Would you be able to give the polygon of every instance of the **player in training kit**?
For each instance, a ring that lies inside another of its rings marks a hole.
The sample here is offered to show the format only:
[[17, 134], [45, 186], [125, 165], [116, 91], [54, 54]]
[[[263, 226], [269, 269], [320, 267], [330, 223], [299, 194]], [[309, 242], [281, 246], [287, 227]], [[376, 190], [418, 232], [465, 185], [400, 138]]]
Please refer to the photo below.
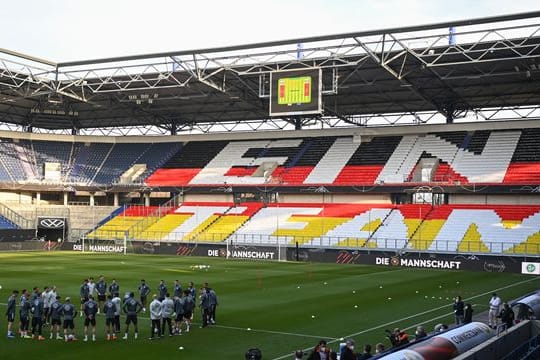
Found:
[[7, 337], [10, 338], [15, 338], [15, 336], [12, 331], [12, 329], [13, 323], [15, 319], [16, 309], [16, 299], [19, 293], [19, 291], [17, 290], [13, 290], [12, 295], [8, 298], [6, 314], [7, 318]]
[[[115, 293], [111, 295], [113, 295], [112, 302], [115, 306], [114, 321], [114, 330], [115, 334], [119, 334], [120, 332], [120, 322], [121, 304], [121, 300], [118, 293]], [[116, 336], [113, 337], [116, 338]]]
[[184, 313], [183, 317], [186, 324], [186, 332], [189, 332], [190, 329], [190, 325], [193, 318], [193, 311], [195, 307], [195, 300], [193, 296], [190, 294], [192, 293], [189, 289], [184, 291], [185, 296], [184, 305]]
[[172, 321], [172, 315], [174, 311], [174, 301], [170, 298], [170, 294], [166, 292], [165, 298], [161, 303], [162, 328], [161, 337], [165, 336], [166, 324], [169, 330], [169, 336], [173, 336]]
[[80, 287], [80, 297], [81, 301], [80, 308], [80, 315], [82, 318], [84, 308], [84, 304], [88, 301], [90, 293], [90, 289], [88, 285], [88, 279], [84, 279], [83, 283]]
[[29, 317], [31, 309], [31, 304], [27, 297], [29, 294], [24, 290], [23, 290], [20, 301], [20, 311], [19, 309], [20, 317], [20, 333], [22, 338], [32, 338], [28, 335], [29, 321]]
[[184, 313], [184, 306], [185, 298], [183, 297], [183, 293], [180, 293], [180, 295], [174, 297], [174, 311], [176, 315], [174, 324], [175, 330], [175, 334], [180, 335], [181, 335], [181, 324], [183, 319]]
[[45, 286], [43, 291], [41, 295], [43, 300], [44, 313], [43, 314], [43, 323], [45, 326], [49, 323], [47, 321], [49, 314], [50, 305], [52, 301], [50, 299], [50, 290], [48, 286]]
[[149, 286], [146, 283], [144, 279], [142, 279], [140, 285], [139, 284], [138, 290], [140, 297], [140, 301], [143, 307], [143, 312], [145, 312], [146, 311], [147, 297], [149, 294], [151, 290]]
[[116, 305], [112, 302], [113, 296], [109, 294], [106, 301], [103, 306], [103, 313], [105, 316], [105, 320], [106, 326], [107, 338], [106, 336], [107, 341], [111, 340], [116, 340], [117, 338], [115, 332], [115, 314], [117, 310]]
[[56, 339], [61, 340], [64, 338], [60, 334], [61, 321], [63, 309], [63, 306], [60, 301], [61, 297], [57, 295], [54, 300], [50, 306], [50, 318], [51, 322], [50, 335], [50, 339], [54, 339], [53, 338], [54, 329], [56, 329]]
[[217, 295], [213, 289], [207, 286], [207, 294], [209, 298], [210, 308], [209, 317], [209, 321], [212, 325], [216, 323], [216, 309], [218, 304], [218, 300]]
[[31, 295], [30, 300], [32, 302], [37, 298], [40, 296], [40, 292], [38, 287], [34, 287]]
[[89, 291], [89, 295], [90, 295], [94, 296], [96, 284], [93, 277], [89, 277], [88, 282]]
[[88, 341], [88, 326], [92, 325], [92, 341], [96, 341], [96, 315], [98, 311], [98, 304], [94, 300], [93, 296], [89, 294], [89, 299], [84, 305], [84, 312], [85, 316], [84, 325], [84, 342]]
[[152, 302], [150, 304], [149, 311], [150, 309], [151, 328], [151, 332], [149, 340], [153, 340], [155, 336], [159, 337], [161, 333], [160, 324], [162, 313], [162, 306], [161, 302], [157, 299], [157, 295], [154, 294]]
[[52, 286], [49, 290], [48, 298], [49, 306], [49, 311], [47, 312], [45, 321], [46, 323], [50, 323], [51, 313], [52, 309], [50, 308], [53, 302], [54, 303], [55, 302], [57, 295], [56, 286]]
[[106, 300], [107, 290], [107, 284], [105, 280], [103, 275], [100, 275], [99, 280], [97, 283], [95, 288], [97, 293], [97, 297], [99, 305], [99, 309], [101, 309]]
[[109, 289], [109, 294], [113, 295], [114, 298], [115, 294], [119, 294], [120, 292], [120, 287], [116, 280], [117, 279], [112, 279], [112, 281], [110, 285], [108, 291]]
[[45, 339], [42, 335], [42, 330], [44, 311], [44, 305], [42, 297], [39, 294], [38, 297], [33, 300], [32, 303], [31, 314], [32, 312], [32, 338], [35, 338], [37, 330], [38, 340], [42, 341]]
[[123, 338], [125, 341], [128, 338], [129, 326], [133, 322], [135, 332], [134, 337], [136, 340], [138, 337], [138, 321], [137, 317], [138, 313], [142, 310], [142, 306], [140, 302], [134, 298], [134, 294], [135, 293], [131, 292], [125, 302], [124, 301], [123, 310], [126, 314], [126, 322], [125, 320], [126, 325], [125, 334]]
[[69, 337], [73, 335], [73, 340], [76, 340], [74, 332], [74, 320], [77, 314], [75, 307], [71, 302], [70, 297], [66, 297], [65, 302], [62, 307], [62, 313], [64, 317], [63, 325], [64, 335], [65, 342], [69, 341]]
[[210, 297], [206, 288], [202, 287], [200, 292], [199, 301], [199, 305], [201, 309], [202, 315], [202, 323], [201, 328], [207, 327], [210, 322], [210, 312], [211, 306], [210, 301]]
[[165, 280], [160, 280], [160, 282], [158, 286], [158, 294], [159, 292], [158, 299], [159, 301], [163, 301], [165, 299], [165, 295], [168, 291], [167, 287], [164, 281]]
[[175, 280], [173, 288], [173, 298], [176, 297], [181, 297], [181, 295], [183, 291], [182, 287], [179, 281], [180, 280]]
[[196, 289], [193, 282], [191, 280], [187, 289], [193, 300], [196, 301], [197, 295]]

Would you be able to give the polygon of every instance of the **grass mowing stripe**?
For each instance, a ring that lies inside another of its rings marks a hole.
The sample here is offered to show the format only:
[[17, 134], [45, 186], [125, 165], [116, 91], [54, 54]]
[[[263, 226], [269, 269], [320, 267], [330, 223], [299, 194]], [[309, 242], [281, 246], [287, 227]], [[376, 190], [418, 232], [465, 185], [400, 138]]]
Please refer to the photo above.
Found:
[[[5, 349], [0, 356], [4, 360], [17, 360], [44, 351], [56, 360], [73, 360], [75, 352], [78, 360], [89, 360], [101, 357], [108, 358], [112, 352], [118, 357], [135, 359], [180, 357], [186, 358], [234, 360], [242, 357], [247, 348], [259, 347], [268, 360], [284, 353], [311, 346], [319, 340], [309, 337], [295, 336], [290, 334], [305, 335], [325, 333], [321, 338], [336, 339], [347, 333], [354, 333], [413, 313], [417, 313], [446, 304], [458, 293], [466, 299], [486, 290], [531, 279], [522, 274], [409, 269], [373, 266], [307, 263], [286, 263], [214, 259], [191, 257], [136, 255], [130, 256], [58, 253], [0, 254], [0, 284], [4, 287], [0, 294], [0, 301], [7, 299], [8, 289], [17, 289], [22, 284], [31, 285], [50, 284], [53, 279], [63, 298], [69, 295], [74, 299], [78, 297], [80, 281], [90, 275], [104, 274], [108, 282], [115, 276], [123, 290], [135, 289], [143, 277], [151, 286], [163, 278], [169, 285], [174, 278], [184, 284], [191, 280], [198, 286], [208, 281], [217, 291], [220, 301], [218, 317], [219, 325], [239, 328], [239, 330], [214, 327], [200, 329], [194, 325], [188, 336], [166, 338], [151, 342], [143, 339], [111, 343], [104, 340], [103, 318], [98, 319], [98, 341], [90, 348], [84, 343], [45, 342], [13, 340], [0, 336], [0, 348]], [[500, 292], [503, 297], [511, 299], [536, 290], [539, 282], [529, 282]], [[354, 338], [361, 343], [387, 342], [380, 330]], [[449, 312], [452, 308], [445, 308], [399, 324], [404, 327]], [[140, 330], [142, 337], [150, 333], [148, 314], [141, 313]], [[469, 302], [487, 303], [489, 295]], [[198, 264], [210, 265], [206, 271], [193, 268]], [[240, 331], [249, 327], [270, 332]], [[197, 310], [195, 317], [200, 322], [200, 316]], [[449, 322], [448, 318], [435, 322]], [[82, 323], [77, 320], [78, 330]]]
[[[328, 343], [334, 343], [343, 339], [354, 337], [360, 335], [376, 330], [390, 326], [390, 325], [423, 315], [446, 308], [452, 304], [447, 304], [419, 313], [415, 314], [396, 320], [389, 322], [367, 329], [336, 339], [328, 341]], [[523, 284], [534, 281], [540, 279], [537, 277], [533, 277], [535, 278], [528, 279], [492, 290], [467, 298], [469, 300], [484, 296], [492, 293], [517, 286]], [[289, 353], [272, 359], [275, 360], [281, 360], [289, 357], [295, 354], [293, 353]], [[311, 348], [307, 348], [302, 351], [307, 351], [311, 350]], [[441, 317], [448, 316], [449, 315], [445, 315]]]

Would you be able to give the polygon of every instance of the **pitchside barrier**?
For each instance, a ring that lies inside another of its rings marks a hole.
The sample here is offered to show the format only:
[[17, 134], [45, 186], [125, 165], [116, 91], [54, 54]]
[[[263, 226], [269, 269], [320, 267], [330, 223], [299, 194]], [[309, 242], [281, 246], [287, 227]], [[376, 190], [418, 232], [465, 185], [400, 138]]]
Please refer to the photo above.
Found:
[[60, 249], [62, 247], [62, 243], [59, 243], [55, 241], [45, 241], [36, 240], [32, 241], [20, 241], [4, 242], [0, 242], [0, 251], [8, 252], [11, 251], [52, 251]]
[[260, 261], [296, 261], [347, 264], [353, 264], [376, 265], [388, 267], [416, 268], [516, 273], [535, 275], [540, 275], [540, 261], [538, 257], [479, 254], [469, 254], [402, 251], [390, 251], [363, 249], [347, 249], [292, 246], [283, 244], [265, 245], [230, 243], [189, 243], [137, 241], [128, 242], [116, 241], [91, 241], [93, 242], [61, 243], [61, 250], [95, 253], [142, 254], [152, 254], [237, 259]]

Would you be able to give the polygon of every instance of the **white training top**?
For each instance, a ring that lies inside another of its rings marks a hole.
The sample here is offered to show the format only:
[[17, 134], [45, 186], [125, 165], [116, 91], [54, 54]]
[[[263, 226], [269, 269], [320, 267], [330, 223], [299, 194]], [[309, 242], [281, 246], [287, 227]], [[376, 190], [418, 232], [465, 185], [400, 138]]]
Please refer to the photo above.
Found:
[[500, 297], [496, 296], [495, 296], [493, 297], [492, 297], [489, 303], [490, 309], [491, 310], [499, 311], [502, 301]]
[[149, 306], [150, 312], [150, 316], [151, 320], [157, 320], [161, 319], [162, 310], [162, 306], [160, 301], [156, 299], [154, 299], [150, 304], [150, 308]]

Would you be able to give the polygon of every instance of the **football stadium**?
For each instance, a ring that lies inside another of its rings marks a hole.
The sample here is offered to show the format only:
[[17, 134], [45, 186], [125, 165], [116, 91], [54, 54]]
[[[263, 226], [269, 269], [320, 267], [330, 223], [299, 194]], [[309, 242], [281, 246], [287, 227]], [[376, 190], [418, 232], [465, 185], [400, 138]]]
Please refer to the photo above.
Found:
[[355, 359], [365, 351], [380, 359], [540, 359], [540, 205], [540, 48], [540, 11], [414, 26], [194, 50], [65, 62], [54, 62], [0, 47], [0, 147], [0, 326], [8, 335], [0, 337], [1, 359], [18, 359], [39, 354], [56, 359], [93, 358], [275, 359], [330, 358]]

